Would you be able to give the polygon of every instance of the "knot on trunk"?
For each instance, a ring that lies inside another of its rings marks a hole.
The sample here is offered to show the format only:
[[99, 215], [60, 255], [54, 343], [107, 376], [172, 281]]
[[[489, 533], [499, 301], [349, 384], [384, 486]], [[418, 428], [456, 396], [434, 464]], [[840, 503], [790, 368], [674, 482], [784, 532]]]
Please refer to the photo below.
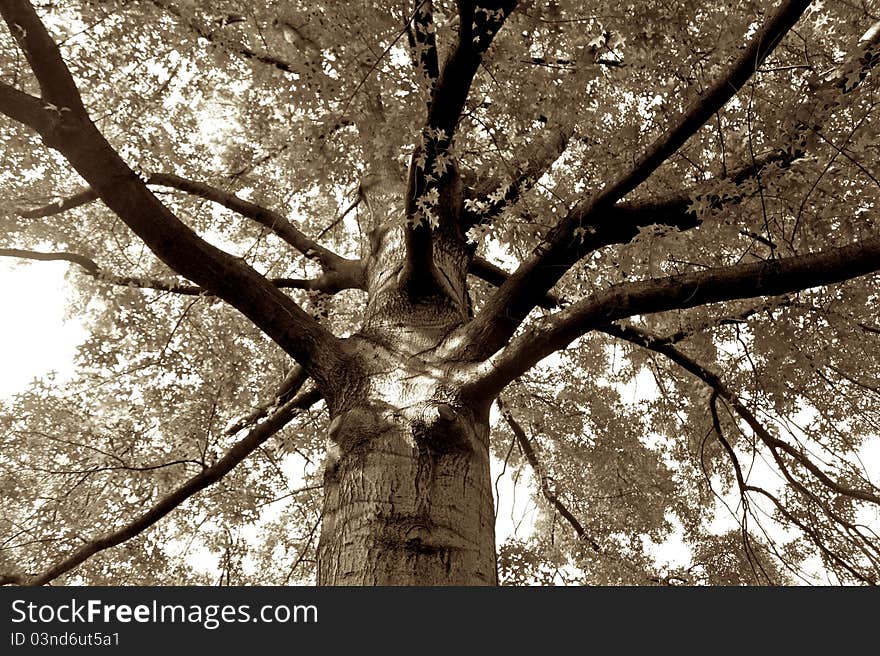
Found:
[[327, 468], [332, 468], [339, 459], [359, 451], [367, 451], [376, 439], [398, 435], [394, 439], [400, 442], [400, 447], [440, 454], [456, 452], [470, 453], [479, 449], [479, 441], [473, 432], [471, 412], [466, 408], [456, 407], [445, 401], [433, 399], [416, 403], [405, 408], [395, 408], [386, 404], [373, 404], [352, 408], [333, 418], [328, 429]]
[[470, 452], [475, 450], [476, 446], [471, 429], [472, 421], [465, 416], [468, 412], [465, 408], [457, 408], [443, 401], [431, 400], [420, 403], [413, 407], [410, 413], [412, 417], [411, 428], [414, 437], [419, 447], [442, 453], [457, 451]]
[[344, 457], [354, 452], [361, 451], [367, 451], [371, 442], [388, 431], [391, 427], [387, 421], [382, 418], [387, 414], [372, 406], [360, 406], [347, 410], [332, 418], [328, 430], [327, 439], [326, 458], [324, 466], [325, 475], [332, 475]]

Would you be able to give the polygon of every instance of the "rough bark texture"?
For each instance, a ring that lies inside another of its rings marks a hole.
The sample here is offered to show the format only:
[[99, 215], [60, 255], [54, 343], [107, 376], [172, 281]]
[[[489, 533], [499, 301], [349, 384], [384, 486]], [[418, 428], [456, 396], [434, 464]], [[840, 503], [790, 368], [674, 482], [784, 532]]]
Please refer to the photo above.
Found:
[[336, 417], [331, 424], [329, 452], [324, 478], [324, 516], [319, 548], [318, 583], [322, 585], [496, 585], [493, 497], [490, 483], [488, 441], [488, 408], [469, 408], [428, 374], [394, 366], [376, 347], [377, 360], [391, 364], [391, 371], [371, 376], [363, 402]]
[[453, 585], [496, 584], [494, 516], [489, 466], [488, 402], [462, 398], [453, 367], [436, 357], [436, 348], [448, 334], [468, 319], [470, 309], [465, 284], [470, 252], [458, 230], [436, 231], [426, 269], [431, 275], [408, 282], [407, 226], [400, 225], [375, 231], [367, 274], [368, 303], [362, 330], [346, 344], [352, 363], [351, 385], [339, 396], [345, 399], [331, 423], [324, 483], [324, 515], [319, 551], [318, 582], [327, 585]]

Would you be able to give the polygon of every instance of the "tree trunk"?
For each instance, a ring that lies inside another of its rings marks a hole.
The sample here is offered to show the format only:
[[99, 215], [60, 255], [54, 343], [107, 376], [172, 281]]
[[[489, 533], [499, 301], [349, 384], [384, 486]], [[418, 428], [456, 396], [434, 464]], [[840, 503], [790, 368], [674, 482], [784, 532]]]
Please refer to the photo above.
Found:
[[[488, 414], [443, 402], [430, 394], [403, 407], [376, 398], [333, 419], [330, 433], [331, 449], [324, 477], [324, 515], [318, 555], [318, 585], [497, 585], [493, 502], [489, 471]], [[426, 380], [414, 387], [427, 388]]]
[[362, 331], [348, 340], [352, 363], [331, 422], [324, 482], [324, 514], [318, 554], [318, 584], [329, 585], [497, 585], [493, 501], [489, 467], [489, 401], [461, 398], [454, 366], [436, 355], [436, 350], [450, 332], [468, 320], [471, 308], [465, 282], [470, 252], [459, 229], [437, 230], [430, 249], [422, 254], [429, 259], [414, 270], [412, 253], [408, 253], [406, 227], [392, 225], [374, 230], [371, 240], [372, 251], [366, 273], [368, 299]]

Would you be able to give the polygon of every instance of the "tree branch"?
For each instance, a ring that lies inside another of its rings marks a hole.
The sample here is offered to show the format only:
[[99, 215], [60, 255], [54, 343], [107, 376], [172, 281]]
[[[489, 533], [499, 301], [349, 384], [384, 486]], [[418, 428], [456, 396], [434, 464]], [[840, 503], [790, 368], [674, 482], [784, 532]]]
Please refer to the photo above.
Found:
[[68, 111], [78, 114], [86, 114], [75, 82], [67, 67], [63, 65], [59, 49], [39, 20], [29, 2], [21, 0], [4, 0], [0, 5], [0, 13], [5, 21], [36, 76], [41, 92], [42, 101], [51, 103], [59, 114]]
[[435, 29], [433, 18], [433, 0], [416, 0], [416, 5], [411, 25], [407, 23], [407, 31], [408, 41], [416, 70], [420, 72], [424, 78], [429, 92], [433, 94], [433, 87], [439, 77], [439, 67]]
[[[822, 534], [815, 528], [816, 518], [812, 511], [808, 515], [812, 520], [812, 527], [800, 520], [780, 502], [778, 498], [762, 488], [747, 484], [736, 454], [732, 446], [723, 434], [716, 406], [717, 396], [723, 396], [718, 389], [713, 389], [709, 404], [713, 427], [716, 436], [733, 464], [745, 514], [750, 506], [748, 492], [755, 492], [771, 500], [781, 515], [794, 525], [801, 529], [817, 548], [857, 579], [869, 584], [875, 584], [874, 579], [858, 571], [856, 563], [847, 562], [844, 557], [831, 550], [825, 543]], [[810, 502], [815, 503], [830, 520], [837, 526], [850, 542], [873, 562], [877, 562], [871, 551], [876, 551], [855, 524], [845, 518], [793, 477], [775, 449], [770, 445], [771, 453], [785, 479]], [[759, 422], [752, 416], [755, 425], [763, 429]], [[764, 430], [764, 435], [770, 435]], [[737, 412], [744, 418], [744, 414]]]
[[0, 112], [16, 121], [25, 125], [38, 132], [46, 131], [51, 129], [60, 112], [54, 112], [48, 108], [45, 102], [40, 99], [23, 92], [7, 84], [0, 82]]
[[[174, 16], [185, 23], [200, 37], [211, 43], [219, 43], [225, 46], [226, 40], [216, 38], [216, 31], [193, 17], [186, 16], [182, 10], [171, 3], [158, 0], [151, 0], [152, 4]], [[234, 48], [228, 48], [233, 52], [248, 60], [265, 64], [286, 73], [296, 73], [296, 69], [290, 62], [270, 54], [257, 52], [241, 43]], [[242, 17], [233, 17], [233, 20], [225, 19], [220, 23], [220, 27], [244, 21], [238, 19]]]
[[176, 189], [219, 204], [266, 227], [306, 257], [319, 263], [324, 272], [318, 287], [329, 293], [349, 288], [364, 289], [364, 264], [359, 260], [351, 260], [340, 256], [309, 238], [279, 213], [242, 199], [231, 193], [204, 183], [193, 181], [176, 175], [159, 173], [151, 175], [146, 181], [148, 185], [162, 186]]
[[[842, 95], [849, 94], [859, 86], [866, 76], [880, 61], [880, 20], [871, 26], [860, 39], [854, 53], [811, 85], [812, 93], [793, 113], [800, 118], [781, 145], [758, 156], [748, 163], [730, 172], [725, 180], [737, 186], [758, 176], [770, 165], [786, 168], [805, 154], [804, 138], [805, 132], [818, 130], [821, 123], [819, 114], [828, 115], [838, 103], [829, 100], [829, 92], [836, 91]], [[700, 195], [700, 186], [683, 191], [636, 201], [618, 202], [610, 210], [592, 219], [579, 240], [574, 240], [571, 246], [573, 258], [579, 259], [605, 246], [627, 243], [637, 236], [640, 229], [652, 225], [663, 225], [685, 230], [697, 227], [702, 221], [689, 209], [693, 200]], [[743, 200], [743, 195], [723, 198], [711, 197], [706, 200], [712, 208], [737, 203]], [[546, 296], [536, 304], [547, 308]]]
[[610, 322], [639, 314], [646, 314], [730, 300], [779, 295], [843, 281], [880, 270], [880, 236], [860, 242], [807, 255], [716, 268], [657, 279], [613, 285], [604, 291], [573, 304], [567, 309], [550, 316], [539, 325], [535, 325], [516, 338], [500, 353], [479, 366], [476, 387], [494, 394], [545, 357], [562, 348], [578, 337]]
[[[508, 272], [484, 258], [474, 257], [470, 263], [468, 272], [480, 279], [496, 287], [500, 286], [511, 276]], [[539, 306], [548, 309], [555, 309], [563, 303], [558, 297], [548, 292], [539, 302]]]
[[[747, 308], [734, 315], [707, 321], [701, 327], [678, 331], [672, 334], [657, 338], [666, 343], [676, 343], [682, 341], [692, 334], [722, 324], [738, 323], [747, 319], [757, 313], [770, 308], [791, 304], [787, 298], [783, 297], [784, 300], [775, 303], [771, 302]], [[496, 287], [500, 286], [512, 275], [493, 263], [475, 256], [471, 261], [468, 273]], [[547, 293], [538, 305], [545, 309], [552, 310], [569, 305], [567, 301], [551, 293]]]
[[426, 123], [428, 129], [445, 133], [446, 140], [451, 141], [466, 101], [474, 77], [484, 54], [490, 46], [495, 36], [517, 4], [516, 0], [487, 1], [481, 2], [459, 2], [460, 23], [458, 41], [444, 63], [435, 87]]
[[[61, 153], [81, 176], [91, 185], [106, 204], [169, 267], [228, 302], [240, 311], [295, 359], [306, 367], [326, 393], [338, 386], [339, 372], [345, 371], [343, 351], [338, 340], [288, 297], [242, 260], [226, 253], [201, 239], [150, 192], [142, 180], [134, 173], [105, 139], [83, 109], [75, 85], [65, 83], [71, 77], [57, 49], [48, 47], [51, 37], [27, 0], [4, 0], [0, 5], [0, 11], [12, 31], [24, 31], [29, 37], [18, 40], [25, 48], [36, 47], [27, 57], [36, 62], [34, 71], [44, 88], [53, 90], [53, 97], [72, 111], [59, 111], [59, 119], [54, 127], [41, 132], [44, 142]], [[327, 402], [333, 403], [332, 393]]]
[[149, 509], [134, 520], [114, 531], [90, 541], [56, 564], [41, 573], [28, 577], [21, 575], [6, 576], [8, 582], [31, 586], [44, 585], [70, 571], [95, 554], [120, 544], [138, 535], [167, 515], [195, 494], [218, 481], [267, 440], [278, 432], [302, 410], [307, 409], [321, 398], [320, 392], [314, 387], [302, 392], [280, 407], [264, 421], [252, 429], [212, 466], [208, 467], [165, 496]]
[[[363, 289], [365, 284], [363, 261], [344, 258], [327, 249], [305, 235], [283, 216], [274, 211], [244, 200], [231, 193], [210, 185], [171, 174], [153, 174], [145, 182], [149, 185], [173, 188], [216, 203], [264, 226], [308, 258], [318, 262], [322, 266], [323, 274], [317, 278], [310, 280], [283, 278], [270, 279], [276, 286], [320, 291], [331, 294], [349, 288]], [[19, 210], [17, 214], [23, 218], [42, 218], [63, 212], [97, 200], [100, 195], [90, 187], [65, 199], [31, 210]], [[204, 293], [200, 290], [194, 293]]]
[[252, 220], [269, 229], [302, 254], [317, 261], [330, 263], [341, 258], [310, 239], [279, 213], [242, 199], [231, 193], [204, 183], [194, 181], [173, 174], [157, 173], [149, 176], [145, 182], [149, 185], [173, 188], [216, 203]]
[[[836, 89], [843, 95], [854, 91], [880, 59], [880, 20], [868, 29], [859, 41], [856, 52], [813, 85], [814, 92], [794, 113], [805, 120], [810, 116], [811, 124], [798, 122], [783, 144], [758, 156], [751, 162], [729, 173], [727, 181], [739, 185], [757, 176], [770, 165], [786, 167], [805, 154], [802, 135], [805, 131], [818, 129], [818, 106], [820, 102], [828, 103], [827, 94], [821, 93]], [[573, 257], [579, 259], [605, 246], [627, 243], [637, 236], [640, 229], [652, 225], [663, 225], [685, 230], [700, 226], [701, 220], [689, 209], [693, 200], [700, 195], [700, 187], [636, 201], [618, 202], [604, 214], [593, 219], [584, 234], [571, 245]], [[528, 173], [506, 188], [496, 190], [493, 199], [487, 198], [492, 182], [487, 180], [468, 192], [474, 211], [465, 210], [468, 225], [490, 220], [507, 205], [514, 204], [530, 180]], [[470, 272], [495, 286], [500, 286], [511, 276], [490, 263], [475, 259]], [[537, 175], [541, 165], [551, 166], [554, 157], [561, 155], [565, 140], [562, 133], [556, 147], [546, 147], [543, 158], [527, 157], [526, 162], [535, 162], [530, 175]], [[712, 197], [708, 199], [709, 206], [718, 207], [740, 202], [743, 196], [721, 198]], [[535, 304], [549, 310], [559, 303], [556, 297], [547, 293]], [[834, 102], [823, 109], [827, 115]], [[482, 194], [483, 202], [475, 201]], [[758, 235], [752, 235], [757, 239], [764, 239]]]
[[[515, 419], [500, 397], [497, 402], [502, 415], [514, 434], [526, 459], [540, 481], [540, 487], [542, 494], [554, 508], [572, 528], [578, 537], [589, 545], [592, 551], [602, 556], [615, 558], [619, 557], [602, 549], [598, 542], [588, 533], [581, 523], [561, 500], [555, 490], [551, 479], [546, 473], [531, 441], [520, 424]], [[651, 571], [643, 573], [648, 581], [666, 585], [672, 585], [672, 579], [678, 579], [686, 583], [687, 579], [678, 577], [662, 576]], [[626, 559], [620, 559], [627, 567], [633, 567]]]
[[516, 421], [511, 412], [501, 398], [498, 398], [498, 405], [506, 422], [514, 434], [522, 451], [540, 482], [540, 488], [543, 495], [547, 500], [574, 530], [578, 537], [588, 543], [595, 553], [603, 553], [597, 541], [588, 534], [581, 523], [561, 501], [555, 491], [539, 459], [531, 442], [520, 424]]
[[475, 225], [489, 223], [507, 207], [515, 204], [523, 194], [531, 188], [565, 152], [569, 141], [575, 132], [572, 124], [545, 128], [549, 135], [541, 135], [532, 142], [519, 157], [522, 164], [511, 181], [506, 184], [500, 184], [496, 179], [488, 179], [480, 182], [476, 188], [466, 190], [464, 215], [462, 223], [465, 229]]
[[749, 426], [755, 434], [770, 450], [774, 458], [781, 467], [785, 467], [779, 458], [779, 451], [784, 452], [811, 473], [820, 482], [829, 489], [838, 494], [880, 505], [880, 498], [873, 493], [848, 487], [835, 481], [822, 470], [805, 455], [784, 441], [772, 435], [749, 409], [742, 403], [737, 395], [725, 385], [721, 378], [663, 339], [635, 326], [621, 326], [609, 324], [600, 328], [602, 332], [663, 355], [670, 360], [701, 380], [716, 393], [727, 401], [735, 411]]
[[817, 504], [828, 518], [844, 529], [846, 537], [864, 552], [865, 537], [858, 528], [800, 481], [795, 478], [780, 454], [781, 450], [812, 474], [822, 485], [839, 495], [880, 505], [880, 497], [872, 493], [843, 485], [834, 480], [803, 453], [770, 433], [755, 416], [723, 382], [718, 376], [661, 338], [632, 325], [620, 326], [609, 324], [599, 329], [607, 334], [661, 354], [704, 382], [713, 391], [709, 403], [713, 429], [733, 465], [745, 513], [749, 506], [748, 492], [756, 492], [770, 499], [784, 517], [802, 530], [818, 548], [858, 579], [872, 584], [872, 579], [859, 572], [854, 563], [849, 563], [828, 548], [817, 531], [798, 519], [774, 496], [762, 489], [748, 484], [734, 449], [722, 432], [716, 406], [717, 396], [725, 399], [739, 416], [747, 423], [759, 440], [768, 448], [781, 473], [794, 489], [810, 502]]
[[[764, 170], [773, 165], [783, 169], [789, 167], [798, 159], [807, 154], [807, 141], [810, 134], [819, 132], [826, 117], [830, 116], [840, 103], [838, 98], [851, 93], [857, 89], [871, 70], [880, 62], [880, 21], [876, 21], [858, 41], [855, 52], [846, 57], [842, 63], [824, 74], [809, 82], [810, 94], [792, 113], [797, 119], [780, 144], [762, 153], [727, 176], [726, 180], [736, 185], [740, 185], [761, 175]], [[666, 217], [687, 215], [693, 199], [700, 197], [703, 184], [689, 189], [650, 201], [655, 212]], [[710, 195], [706, 200], [709, 206], [716, 208], [737, 203], [743, 200], [742, 194], [721, 199]], [[582, 257], [597, 247], [591, 244], [588, 251], [580, 250], [578, 257]], [[694, 216], [693, 226], [698, 225], [700, 221]], [[657, 221], [662, 224], [674, 225], [665, 221]], [[836, 99], [833, 95], [834, 91], [839, 94]]]
[[[9, 257], [40, 261], [67, 261], [79, 265], [85, 273], [99, 281], [115, 285], [161, 291], [188, 296], [202, 296], [211, 297], [216, 295], [201, 287], [166, 281], [161, 279], [142, 276], [127, 276], [110, 273], [102, 269], [94, 260], [78, 253], [66, 252], [46, 252], [18, 249], [0, 248], [0, 257]], [[298, 289], [328, 293], [333, 293], [333, 289], [326, 287], [321, 277], [313, 279], [267, 278], [268, 282], [279, 288]]]
[[421, 141], [411, 159], [407, 192], [406, 263], [400, 280], [405, 289], [421, 289], [434, 278], [432, 248], [432, 227], [458, 226], [462, 199], [461, 181], [450, 148], [474, 77], [484, 54], [494, 37], [516, 5], [516, 0], [503, 0], [483, 3], [459, 2], [459, 32], [457, 41], [438, 74], [432, 93]]
[[19, 210], [16, 212], [20, 217], [28, 219], [43, 218], [55, 215], [90, 203], [99, 199], [99, 196], [95, 190], [89, 187], [69, 197], [61, 199], [47, 205], [29, 210]]
[[854, 578], [870, 585], [877, 585], [876, 581], [873, 577], [867, 576], [860, 572], [850, 563], [845, 560], [826, 545], [823, 537], [814, 526], [810, 526], [796, 516], [774, 495], [762, 487], [747, 484], [743, 491], [757, 493], [771, 501], [779, 513], [794, 525], [798, 527], [822, 553], [851, 574]]
[[276, 408], [288, 402], [300, 389], [306, 382], [308, 375], [304, 368], [299, 365], [295, 364], [288, 372], [275, 394], [271, 402], [260, 405], [252, 411], [230, 424], [223, 432], [228, 435], [233, 435], [266, 416]]
[[710, 88], [642, 154], [630, 169], [592, 197], [576, 205], [533, 251], [532, 255], [496, 293], [465, 331], [461, 356], [477, 359], [490, 354], [504, 345], [531, 310], [577, 260], [596, 225], [609, 223], [608, 214], [616, 202], [643, 182], [713, 116], [748, 80], [810, 4], [809, 0], [787, 0], [753, 37], [731, 68]]

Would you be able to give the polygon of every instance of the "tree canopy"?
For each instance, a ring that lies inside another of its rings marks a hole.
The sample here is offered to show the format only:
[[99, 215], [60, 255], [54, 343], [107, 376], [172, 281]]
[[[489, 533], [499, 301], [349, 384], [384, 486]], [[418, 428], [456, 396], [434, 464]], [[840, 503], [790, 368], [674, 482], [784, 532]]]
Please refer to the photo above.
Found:
[[[639, 2], [503, 1], [328, 2], [203, 0], [0, 1], [6, 28], [0, 31], [0, 255], [24, 261], [69, 261], [70, 308], [88, 327], [72, 381], [38, 380], [3, 406], [0, 422], [0, 578], [9, 583], [217, 583], [192, 563], [199, 550], [215, 557], [223, 584], [282, 584], [314, 580], [327, 424], [344, 401], [334, 382], [345, 372], [345, 343], [364, 323], [366, 296], [387, 282], [367, 265], [387, 231], [401, 229], [405, 263], [395, 281], [404, 290], [440, 285], [468, 314], [437, 347], [449, 362], [462, 363], [464, 393], [500, 395], [492, 415], [491, 452], [509, 470], [528, 473], [539, 514], [532, 531], [498, 545], [499, 578], [506, 583], [666, 584], [873, 583], [880, 581], [880, 317], [878, 313], [880, 166], [880, 6], [875, 2]], [[442, 237], [452, 229], [467, 237], [467, 286], [432, 272], [447, 254]], [[664, 564], [654, 546], [674, 537], [686, 546], [686, 563]]]

